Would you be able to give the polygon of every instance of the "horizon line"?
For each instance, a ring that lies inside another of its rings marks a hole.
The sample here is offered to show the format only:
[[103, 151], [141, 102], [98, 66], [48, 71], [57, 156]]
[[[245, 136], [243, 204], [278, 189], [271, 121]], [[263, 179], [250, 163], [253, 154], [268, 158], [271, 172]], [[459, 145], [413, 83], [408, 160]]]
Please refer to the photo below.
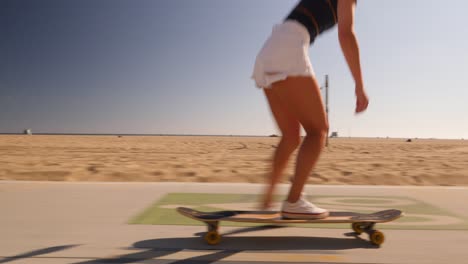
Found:
[[[23, 135], [27, 136], [36, 135], [65, 135], [88, 136], [184, 136], [217, 137], [280, 137], [282, 136], [277, 134], [263, 135], [253, 135], [223, 134], [182, 134], [160, 133], [33, 133], [30, 135], [23, 133], [16, 133], [0, 132], [0, 135]], [[417, 139], [428, 140], [466, 140], [463, 138], [448, 138], [426, 137], [401, 137], [379, 136], [343, 136], [333, 137], [329, 136], [329, 138], [343, 138], [366, 139], [412, 139], [419, 140]], [[301, 137], [305, 137], [302, 134]]]

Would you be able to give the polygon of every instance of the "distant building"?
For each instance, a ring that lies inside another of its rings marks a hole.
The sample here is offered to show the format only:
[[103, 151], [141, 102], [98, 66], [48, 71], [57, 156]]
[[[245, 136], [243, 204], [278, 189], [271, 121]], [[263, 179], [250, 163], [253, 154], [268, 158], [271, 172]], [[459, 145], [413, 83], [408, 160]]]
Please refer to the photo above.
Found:
[[338, 136], [338, 132], [332, 132], [330, 136], [330, 138], [337, 138]]
[[32, 130], [30, 129], [25, 129], [23, 133], [26, 135], [32, 135]]

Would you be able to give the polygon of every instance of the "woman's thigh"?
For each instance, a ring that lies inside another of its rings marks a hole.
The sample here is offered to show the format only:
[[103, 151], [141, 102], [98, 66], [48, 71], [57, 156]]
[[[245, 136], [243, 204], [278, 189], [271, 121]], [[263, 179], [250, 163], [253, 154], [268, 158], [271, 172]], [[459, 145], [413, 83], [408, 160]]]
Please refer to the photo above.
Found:
[[270, 109], [278, 127], [282, 134], [283, 138], [288, 139], [300, 141], [300, 124], [298, 120], [285, 103], [278, 95], [273, 89], [269, 88], [268, 89], [264, 89], [264, 91], [270, 107]]
[[285, 80], [276, 82], [272, 84], [271, 91], [278, 100], [281, 101], [281, 105], [288, 111], [290, 120], [291, 119], [297, 120], [304, 128], [308, 134], [312, 133], [325, 132], [328, 130], [328, 122], [318, 83], [314, 76], [299, 76], [295, 77], [289, 77]]

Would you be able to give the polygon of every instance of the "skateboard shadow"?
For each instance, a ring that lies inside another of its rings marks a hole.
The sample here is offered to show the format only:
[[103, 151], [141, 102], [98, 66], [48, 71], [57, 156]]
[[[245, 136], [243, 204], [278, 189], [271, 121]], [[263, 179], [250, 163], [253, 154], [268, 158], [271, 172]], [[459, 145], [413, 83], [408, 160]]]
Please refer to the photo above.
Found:
[[363, 239], [353, 237], [343, 238], [317, 237], [278, 236], [251, 236], [247, 237], [223, 237], [221, 243], [215, 246], [207, 245], [200, 237], [178, 238], [167, 238], [146, 240], [137, 242], [133, 244], [134, 248], [174, 250], [218, 250], [241, 251], [280, 251], [303, 250], [309, 250], [330, 251], [343, 250], [361, 248], [379, 248], [376, 246], [372, 245], [367, 241]]

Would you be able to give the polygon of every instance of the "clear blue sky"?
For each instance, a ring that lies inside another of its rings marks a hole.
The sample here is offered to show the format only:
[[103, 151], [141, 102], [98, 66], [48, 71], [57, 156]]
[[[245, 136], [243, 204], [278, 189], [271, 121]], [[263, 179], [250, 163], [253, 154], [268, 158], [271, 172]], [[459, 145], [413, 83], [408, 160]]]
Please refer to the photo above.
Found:
[[[19, 132], [26, 128], [45, 133], [136, 133], [268, 135], [277, 132], [262, 92], [255, 87], [250, 77], [255, 57], [274, 24], [280, 22], [295, 4], [296, 0], [150, 0], [116, 0], [42, 1], [2, 0], [0, 6], [0, 133]], [[310, 49], [311, 60], [319, 81], [323, 83], [325, 73], [330, 75], [330, 123], [332, 131], [337, 131], [343, 136], [468, 138], [468, 33], [466, 17], [468, 1], [393, 0], [389, 1], [360, 0], [356, 12], [356, 27], [361, 47], [361, 56], [365, 80], [371, 102], [367, 112], [358, 116], [354, 115], [354, 84], [340, 50], [335, 29], [321, 36]]]

